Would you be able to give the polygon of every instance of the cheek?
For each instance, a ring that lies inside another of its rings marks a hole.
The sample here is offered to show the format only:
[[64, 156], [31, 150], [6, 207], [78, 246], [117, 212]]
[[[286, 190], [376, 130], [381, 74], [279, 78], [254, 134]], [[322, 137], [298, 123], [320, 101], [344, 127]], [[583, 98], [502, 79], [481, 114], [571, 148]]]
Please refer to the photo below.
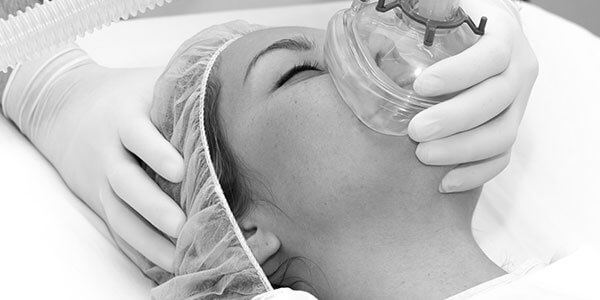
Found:
[[306, 230], [318, 230], [312, 234], [327, 234], [338, 230], [330, 220], [335, 219], [337, 225], [356, 223], [358, 216], [368, 204], [370, 198], [382, 198], [372, 193], [387, 193], [392, 183], [389, 178], [407, 177], [403, 173], [405, 169], [400, 167], [408, 155], [413, 156], [411, 147], [406, 147], [406, 139], [395, 139], [377, 134], [360, 123], [338, 95], [328, 75], [300, 83], [270, 99], [251, 122], [244, 159], [250, 169], [256, 170], [269, 186], [274, 197], [273, 201], [294, 220], [302, 219], [304, 224], [311, 224]]

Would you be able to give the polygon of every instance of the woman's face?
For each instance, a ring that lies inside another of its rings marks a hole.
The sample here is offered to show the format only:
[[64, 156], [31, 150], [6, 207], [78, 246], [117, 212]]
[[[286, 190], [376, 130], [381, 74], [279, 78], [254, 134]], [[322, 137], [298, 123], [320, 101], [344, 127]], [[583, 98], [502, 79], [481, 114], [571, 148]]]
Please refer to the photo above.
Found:
[[300, 256], [304, 259], [292, 264], [286, 276], [298, 276], [308, 281], [323, 298], [368, 298], [390, 273], [402, 268], [396, 263], [412, 242], [421, 238], [413, 229], [429, 226], [439, 219], [450, 218], [444, 214], [420, 213], [441, 199], [436, 189], [444, 169], [421, 166], [414, 154], [416, 145], [408, 138], [381, 135], [364, 126], [353, 114], [340, 97], [326, 69], [323, 55], [324, 31], [306, 28], [287, 27], [263, 30], [248, 35], [236, 41], [223, 52], [217, 73], [222, 83], [218, 110], [226, 140], [251, 177], [253, 189], [257, 189], [268, 204], [258, 203], [253, 213], [260, 215], [258, 226], [275, 234], [281, 242], [281, 249], [262, 265], [268, 276], [287, 259]]

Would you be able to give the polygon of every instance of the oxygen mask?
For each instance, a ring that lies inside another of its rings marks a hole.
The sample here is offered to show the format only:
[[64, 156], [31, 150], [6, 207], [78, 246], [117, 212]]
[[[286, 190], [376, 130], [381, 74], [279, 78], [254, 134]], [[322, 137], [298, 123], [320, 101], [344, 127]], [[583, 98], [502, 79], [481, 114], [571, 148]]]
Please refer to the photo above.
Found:
[[447, 95], [431, 98], [419, 96], [414, 90], [413, 84], [422, 71], [437, 62], [460, 53], [474, 44], [477, 40], [477, 35], [484, 35], [487, 19], [483, 17], [477, 26], [458, 5], [458, 0], [397, 0], [386, 3], [386, 1], [354, 0], [350, 8], [336, 13], [329, 22], [324, 50], [327, 67], [341, 96], [360, 120], [370, 128], [383, 134], [399, 136], [406, 135], [409, 122], [416, 114], [425, 109], [448, 99], [454, 95]]

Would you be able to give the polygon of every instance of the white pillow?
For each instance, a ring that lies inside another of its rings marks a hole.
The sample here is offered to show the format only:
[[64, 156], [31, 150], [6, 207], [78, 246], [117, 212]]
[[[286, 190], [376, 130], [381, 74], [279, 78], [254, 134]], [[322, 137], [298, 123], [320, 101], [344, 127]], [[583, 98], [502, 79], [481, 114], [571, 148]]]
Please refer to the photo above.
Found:
[[506, 171], [486, 186], [476, 214], [473, 226], [477, 240], [488, 255], [499, 265], [506, 263], [507, 270], [531, 257], [549, 261], [562, 257], [575, 249], [581, 240], [589, 240], [600, 234], [600, 198], [598, 194], [600, 162], [600, 133], [600, 118], [596, 115], [600, 108], [600, 98], [598, 91], [600, 84], [600, 39], [584, 29], [534, 6], [525, 5], [522, 12], [525, 30], [538, 56], [540, 64], [540, 74], [523, 121], [517, 142], [514, 147], [511, 164]]

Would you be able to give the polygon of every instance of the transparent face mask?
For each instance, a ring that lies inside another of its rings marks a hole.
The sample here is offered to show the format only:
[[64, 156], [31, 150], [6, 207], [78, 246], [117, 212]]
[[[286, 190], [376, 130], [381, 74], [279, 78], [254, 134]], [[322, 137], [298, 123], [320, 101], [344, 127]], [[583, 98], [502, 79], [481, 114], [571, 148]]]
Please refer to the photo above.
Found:
[[400, 136], [406, 134], [409, 122], [416, 114], [425, 109], [448, 99], [454, 95], [429, 98], [420, 96], [414, 91], [413, 84], [422, 71], [436, 62], [460, 53], [475, 43], [478, 35], [483, 35], [487, 19], [483, 18], [480, 25], [476, 26], [458, 5], [458, 0], [403, 0], [387, 1], [354, 0], [350, 8], [336, 13], [329, 22], [325, 46], [325, 58], [329, 71], [340, 94], [358, 118], [366, 125], [372, 129], [383, 134]]

